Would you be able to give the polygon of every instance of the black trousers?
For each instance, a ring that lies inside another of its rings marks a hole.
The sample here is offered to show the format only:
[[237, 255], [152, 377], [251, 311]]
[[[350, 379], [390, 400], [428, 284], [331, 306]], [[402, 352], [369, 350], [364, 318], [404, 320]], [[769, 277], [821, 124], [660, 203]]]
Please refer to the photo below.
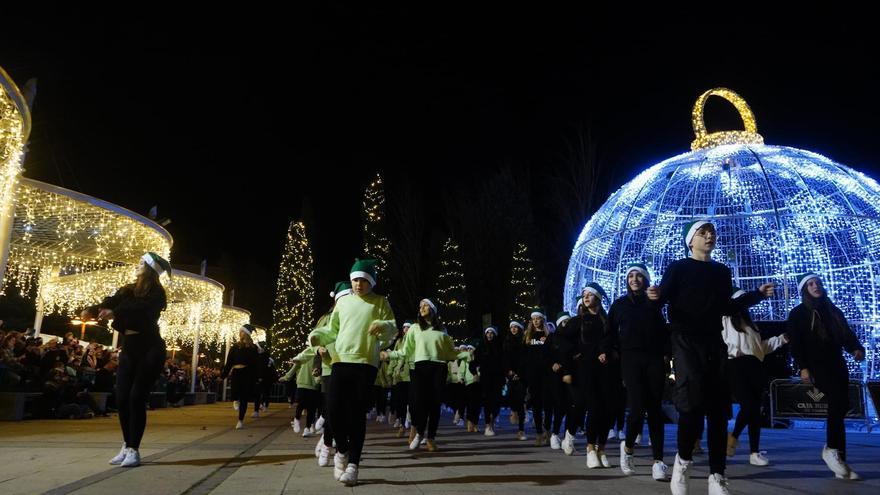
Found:
[[427, 361], [420, 361], [415, 363], [413, 387], [415, 391], [415, 413], [413, 417], [413, 422], [419, 435], [429, 439], [435, 439], [439, 423], [442, 395], [446, 382], [446, 377], [448, 370], [446, 363]]
[[630, 449], [634, 447], [636, 436], [642, 432], [646, 412], [654, 460], [663, 460], [665, 414], [661, 411], [662, 398], [665, 382], [665, 364], [662, 356], [636, 350], [624, 350], [621, 359], [622, 376], [626, 387], [626, 395], [630, 411], [626, 431], [626, 446]]
[[367, 364], [349, 363], [335, 363], [332, 367], [332, 378], [328, 398], [327, 409], [337, 443], [338, 452], [348, 455], [349, 463], [359, 464], [362, 452], [366, 429], [365, 411], [369, 406], [372, 399], [373, 386], [378, 371], [376, 367]]
[[395, 412], [396, 417], [401, 421], [401, 425], [405, 422], [409, 399], [410, 382], [399, 382], [394, 387], [392, 393], [392, 406]]
[[761, 426], [761, 410], [765, 381], [765, 376], [762, 362], [754, 356], [744, 356], [727, 360], [730, 387], [734, 398], [740, 405], [732, 435], [737, 439], [744, 429], [748, 426], [749, 434], [750, 453], [759, 453]]
[[459, 414], [460, 417], [464, 417], [464, 412], [466, 407], [465, 388], [464, 383], [448, 383], [446, 389], [448, 400], [447, 405], [453, 409], [455, 413]]
[[146, 427], [146, 407], [152, 387], [163, 369], [166, 352], [165, 342], [161, 338], [138, 335], [125, 335], [117, 371], [116, 393], [119, 419], [126, 446], [138, 450]]
[[[562, 417], [565, 413], [559, 408], [559, 395], [562, 388], [561, 378], [548, 369], [535, 370], [531, 369], [527, 379], [530, 400], [529, 405], [533, 413], [534, 425], [537, 433], [540, 434], [554, 427], [554, 433], [558, 433], [557, 424], [561, 425]], [[554, 423], [554, 415], [557, 419]]]
[[500, 410], [504, 383], [503, 375], [499, 374], [495, 375], [487, 375], [481, 375], [480, 381], [482, 388], [482, 401], [484, 416], [484, 421], [486, 425], [494, 425], [494, 421], [497, 417]]
[[326, 411], [326, 405], [328, 402], [328, 391], [331, 386], [331, 375], [322, 376], [321, 394], [324, 405], [324, 421], [323, 428], [324, 430], [323, 435], [324, 445], [329, 448], [332, 448], [333, 436], [332, 424], [327, 416]]
[[576, 371], [573, 377], [572, 394], [576, 404], [572, 409], [573, 419], [565, 424], [570, 434], [575, 435], [577, 425], [583, 424], [583, 419], [586, 415], [586, 435], [588, 444], [602, 446], [606, 445], [608, 433], [614, 421], [614, 412], [621, 396], [619, 366], [617, 362], [610, 361], [603, 365], [595, 358], [591, 358], [586, 361], [578, 363]]
[[384, 416], [387, 414], [388, 406], [388, 389], [382, 386], [374, 385], [375, 406], [377, 411], [377, 415]]
[[479, 381], [465, 386], [465, 399], [466, 407], [465, 414], [466, 420], [472, 422], [475, 426], [479, 422], [481, 398], [482, 398], [482, 387]]
[[320, 397], [318, 390], [309, 389], [302, 387], [298, 387], [297, 392], [297, 405], [294, 417], [296, 419], [300, 419], [304, 408], [306, 411], [306, 419], [304, 427], [308, 427], [313, 425], [316, 419], [316, 412]]
[[231, 377], [232, 399], [239, 401], [238, 418], [241, 422], [244, 418], [249, 401], [254, 403], [255, 411], [259, 409], [259, 397], [255, 375], [245, 367], [231, 370]]
[[[844, 418], [849, 408], [848, 385], [848, 373], [845, 362], [841, 356], [840, 359], [827, 363], [814, 363], [810, 371], [816, 388], [825, 394], [828, 402], [828, 407], [826, 433], [826, 443], [829, 448], [838, 450], [842, 459], [846, 460], [846, 434], [844, 424]], [[840, 352], [836, 349], [829, 352]]]
[[508, 387], [508, 398], [511, 411], [516, 412], [518, 416], [518, 431], [525, 431], [525, 426], [526, 415], [525, 412], [525, 397], [526, 385], [522, 379], [513, 380], [509, 379], [507, 383]]
[[707, 423], [706, 429], [709, 453], [710, 474], [724, 474], [726, 465], [726, 451], [727, 421], [731, 407], [730, 396], [726, 372], [727, 352], [719, 331], [718, 336], [697, 337], [673, 333], [671, 337], [674, 357], [675, 381], [674, 401], [679, 415], [677, 439], [679, 457], [686, 461], [692, 460], [694, 444], [702, 434], [704, 417]]

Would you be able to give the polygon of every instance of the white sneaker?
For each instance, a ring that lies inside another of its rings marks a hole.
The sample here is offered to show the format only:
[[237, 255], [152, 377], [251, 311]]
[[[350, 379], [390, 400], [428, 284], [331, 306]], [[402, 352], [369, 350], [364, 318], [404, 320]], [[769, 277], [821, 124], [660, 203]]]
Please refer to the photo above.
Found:
[[319, 458], [320, 452], [323, 447], [324, 436], [322, 435], [317, 443], [314, 451], [316, 459], [318, 456]]
[[600, 468], [601, 464], [596, 450], [589, 450], [587, 453], [587, 461], [586, 459], [587, 468], [593, 469], [594, 468]]
[[329, 465], [330, 450], [331, 449], [321, 444], [321, 448], [319, 452], [318, 459], [318, 467], [325, 467]]
[[316, 421], [314, 427], [315, 425], [316, 430], [322, 430], [325, 422], [325, 419], [322, 414]]
[[763, 452], [758, 452], [750, 454], [749, 461], [750, 464], [756, 466], [766, 466], [770, 463], [769, 459], [765, 456]]
[[127, 451], [125, 443], [123, 441], [122, 447], [118, 454], [112, 458], [108, 463], [112, 465], [117, 465], [121, 464], [124, 460], [126, 456]]
[[392, 427], [395, 428], [399, 428], [401, 427], [401, 423], [399, 419], [396, 419]]
[[237, 430], [243, 429], [244, 427], [243, 422], [240, 420], [238, 420], [236, 425], [235, 428]]
[[491, 425], [487, 425], [485, 428], [484, 432], [484, 436], [495, 436], [496, 434], [493, 427]]
[[427, 443], [427, 438], [422, 438], [422, 439], [419, 445], [422, 446], [426, 445]]
[[240, 406], [240, 402], [237, 400], [236, 399], [233, 403], [233, 409], [236, 411], [238, 411]]
[[260, 415], [259, 411], [254, 411], [251, 416], [253, 418], [259, 418], [260, 416]]
[[848, 477], [850, 471], [845, 462], [840, 459], [838, 450], [829, 448], [825, 444], [822, 451], [822, 458], [830, 470], [842, 477]]
[[299, 433], [302, 431], [301, 422], [299, 419], [294, 419], [291, 423], [293, 429], [295, 433]]
[[835, 473], [835, 478], [838, 479], [857, 481], [862, 479], [857, 473], [847, 466], [849, 468], [849, 472], [847, 476], [843, 476], [836, 474]]
[[377, 422], [381, 424], [386, 423], [387, 420], [385, 415], [381, 415], [377, 418]]
[[669, 484], [669, 487], [672, 491], [672, 495], [687, 495], [688, 491], [688, 485], [690, 485], [691, 475], [691, 468], [694, 464], [694, 461], [684, 461], [675, 453], [675, 463], [672, 468], [672, 479]]
[[307, 438], [311, 437], [315, 434], [315, 430], [314, 427], [308, 428], [310, 427], [308, 427], [303, 430], [302, 438]]
[[126, 453], [125, 458], [120, 465], [122, 467], [135, 467], [140, 465], [140, 456], [138, 451], [132, 448], [128, 448]]
[[575, 452], [575, 437], [571, 435], [567, 430], [565, 436], [561, 444], [561, 447], [565, 455], [572, 456]]
[[458, 424], [461, 419], [459, 412], [454, 413], [453, 422], [454, 425], [458, 425]]
[[417, 450], [419, 447], [421, 443], [422, 438], [420, 434], [416, 434], [412, 442], [410, 442], [409, 446], [409, 450]]
[[339, 482], [341, 477], [344, 473], [348, 464], [348, 454], [342, 454], [337, 452], [334, 456], [334, 480]]
[[607, 468], [611, 468], [612, 466], [607, 456], [603, 450], [599, 455], [599, 459], [602, 466], [602, 467]]
[[556, 450], [558, 450], [562, 448], [560, 439], [558, 435], [554, 433], [551, 437], [550, 442], [551, 449]]
[[523, 441], [528, 439], [526, 435], [523, 431], [519, 431], [517, 434], [517, 440]]
[[411, 429], [412, 424], [410, 419], [408, 415], [406, 421], [405, 419], [404, 428], [408, 430], [410, 427]]
[[723, 475], [715, 473], [710, 475], [708, 479], [708, 495], [729, 495], [728, 485], [728, 481]]
[[610, 440], [615, 440], [618, 438], [618, 434], [617, 430], [612, 428], [609, 432], [607, 439]]
[[652, 476], [654, 480], [659, 481], [669, 481], [669, 469], [667, 465], [661, 461], [654, 461], [652, 468]]
[[464, 419], [459, 419], [455, 424], [456, 426], [461, 427], [465, 425], [465, 423]]
[[626, 452], [626, 448], [625, 441], [620, 441], [620, 466], [623, 473], [628, 476], [635, 474], [635, 470], [633, 462], [633, 455]]
[[637, 435], [634, 441], [634, 447], [640, 445], [642, 440], [642, 435], [641, 433]]

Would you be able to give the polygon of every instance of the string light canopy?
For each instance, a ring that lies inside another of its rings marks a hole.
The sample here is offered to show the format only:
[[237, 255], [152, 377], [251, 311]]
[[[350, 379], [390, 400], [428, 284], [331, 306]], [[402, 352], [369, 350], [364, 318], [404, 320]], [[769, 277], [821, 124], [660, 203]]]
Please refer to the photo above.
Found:
[[[647, 169], [615, 192], [585, 225], [573, 249], [565, 282], [564, 299], [568, 312], [575, 312], [575, 300], [586, 283], [596, 282], [604, 287], [612, 298], [625, 293], [624, 267], [630, 262], [645, 262], [652, 273], [652, 283], [659, 283], [668, 264], [687, 255], [682, 233], [683, 225], [694, 220], [708, 218], [716, 225], [719, 235], [713, 258], [731, 267], [735, 286], [750, 290], [769, 280], [778, 284], [776, 296], [750, 309], [755, 320], [784, 321], [792, 308], [801, 302], [796, 283], [797, 277], [806, 272], [819, 273], [832, 300], [839, 306], [867, 350], [866, 364], [856, 363], [846, 354], [851, 377], [858, 379], [880, 379], [880, 186], [874, 179], [821, 155], [800, 149], [764, 144], [750, 109], [738, 95], [728, 89], [716, 88], [701, 95], [693, 109], [695, 138], [691, 151], [665, 160]], [[729, 101], [740, 111], [746, 130], [707, 134], [701, 109], [709, 96], [718, 96]]]
[[172, 244], [171, 235], [158, 224], [147, 218], [114, 204], [81, 193], [22, 177], [15, 193], [15, 215], [6, 283], [14, 283], [26, 294], [41, 277], [62, 276], [125, 266], [134, 267], [145, 252], [152, 251], [168, 259]]
[[168, 304], [159, 321], [162, 336], [166, 341], [184, 344], [193, 344], [196, 333], [198, 333], [200, 342], [211, 344], [217, 343], [221, 338], [221, 328], [219, 322], [221, 317], [224, 286], [215, 280], [193, 273], [172, 269], [170, 284], [166, 285]]
[[31, 120], [29, 108], [18, 88], [6, 72], [0, 66], [0, 280], [5, 281], [4, 270], [6, 263], [9, 244], [8, 230], [13, 217], [13, 207], [15, 200], [15, 193], [21, 172], [25, 146], [31, 129]]
[[219, 334], [220, 341], [237, 341], [240, 328], [244, 325], [250, 323], [251, 313], [244, 309], [227, 305], [223, 305], [221, 309], [220, 316], [218, 321], [220, 336]]

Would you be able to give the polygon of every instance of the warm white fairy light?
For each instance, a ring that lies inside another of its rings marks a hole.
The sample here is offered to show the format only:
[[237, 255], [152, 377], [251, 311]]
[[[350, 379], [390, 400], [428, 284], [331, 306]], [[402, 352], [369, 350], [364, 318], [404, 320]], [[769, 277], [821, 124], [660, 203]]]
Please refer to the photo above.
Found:
[[240, 328], [244, 325], [250, 323], [250, 312], [238, 307], [223, 305], [221, 309], [220, 316], [217, 324], [220, 332], [219, 337], [221, 341], [237, 341]]
[[[17, 87], [5, 71], [0, 67], [0, 233], [3, 237], [0, 241], [0, 257], [10, 241], [7, 237], [7, 227], [12, 219], [15, 194], [22, 168], [22, 160], [25, 146], [30, 130], [30, 116], [29, 109]], [[4, 282], [8, 278], [0, 270], [0, 277]]]

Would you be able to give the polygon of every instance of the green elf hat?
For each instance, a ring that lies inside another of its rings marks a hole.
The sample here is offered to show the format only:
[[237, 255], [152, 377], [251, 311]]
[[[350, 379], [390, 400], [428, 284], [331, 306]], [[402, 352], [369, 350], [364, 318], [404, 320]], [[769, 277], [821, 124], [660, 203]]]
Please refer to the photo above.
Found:
[[591, 282], [585, 287], [582, 292], [588, 292], [592, 293], [601, 299], [607, 298], [607, 295], [603, 288], [596, 282]]
[[517, 321], [513, 320], [509, 323], [509, 327], [514, 327], [514, 326], [518, 327], [522, 330], [524, 330], [525, 329], [522, 323], [521, 323]]
[[170, 263], [159, 255], [154, 252], [148, 252], [143, 255], [141, 259], [156, 272], [161, 276], [164, 272], [170, 274], [172, 269]]
[[363, 278], [370, 282], [371, 286], [375, 288], [377, 275], [376, 268], [376, 259], [357, 259], [357, 257], [350, 271], [350, 280], [354, 280], [357, 278]]
[[746, 291], [738, 287], [733, 287], [731, 299], [736, 299], [746, 294], [747, 294]]
[[331, 291], [330, 296], [337, 300], [343, 296], [351, 293], [351, 283], [347, 281], [341, 281], [336, 283], [333, 291]]
[[498, 334], [498, 333], [497, 329], [493, 326], [489, 326], [484, 330], [484, 334], [493, 333], [496, 337]]
[[571, 317], [567, 312], [563, 311], [557, 314], [556, 322], [556, 326], [559, 326], [563, 322], [570, 319]]
[[820, 275], [813, 273], [805, 273], [798, 278], [798, 293], [801, 293], [803, 290], [803, 288], [809, 280], [814, 279], [818, 279]]
[[687, 249], [690, 250], [690, 244], [697, 231], [703, 226], [712, 223], [707, 219], [702, 219], [685, 224], [683, 230], [684, 242]]
[[650, 276], [648, 272], [647, 266], [643, 263], [631, 263], [626, 267], [625, 277], [628, 277], [629, 273], [634, 271], [642, 274], [645, 279], [646, 284], [650, 284]]
[[403, 324], [403, 328], [411, 327], [412, 326], [412, 322], [407, 320]]
[[544, 308], [534, 308], [530, 314], [530, 318], [540, 317], [546, 320], [547, 319], [546, 314], [546, 312], [542, 309]]

